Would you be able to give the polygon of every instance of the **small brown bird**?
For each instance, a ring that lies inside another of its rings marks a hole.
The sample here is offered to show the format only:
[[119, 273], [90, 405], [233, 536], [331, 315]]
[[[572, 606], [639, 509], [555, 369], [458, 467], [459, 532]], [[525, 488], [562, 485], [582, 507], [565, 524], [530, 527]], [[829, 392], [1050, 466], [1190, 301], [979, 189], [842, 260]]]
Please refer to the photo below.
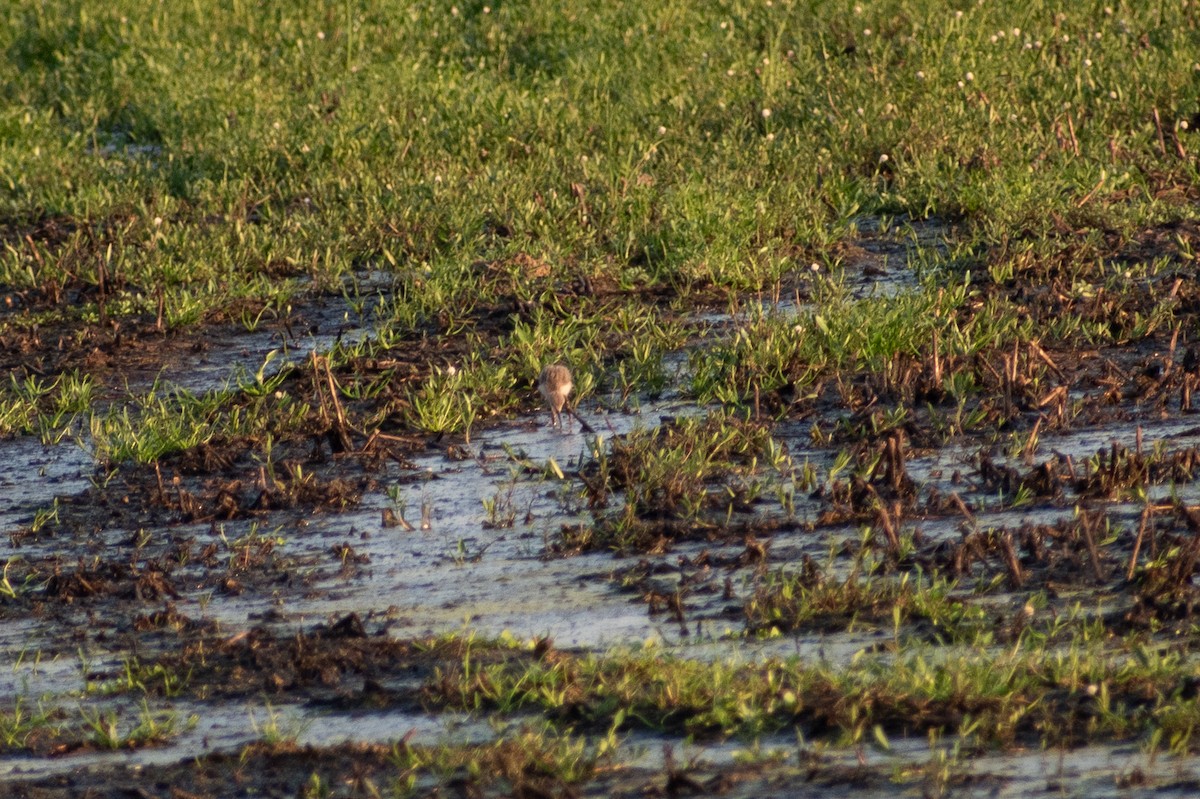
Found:
[[538, 379], [538, 387], [539, 391], [550, 407], [552, 418], [552, 426], [561, 427], [561, 412], [566, 402], [573, 385], [571, 373], [565, 365], [554, 363], [544, 367]]

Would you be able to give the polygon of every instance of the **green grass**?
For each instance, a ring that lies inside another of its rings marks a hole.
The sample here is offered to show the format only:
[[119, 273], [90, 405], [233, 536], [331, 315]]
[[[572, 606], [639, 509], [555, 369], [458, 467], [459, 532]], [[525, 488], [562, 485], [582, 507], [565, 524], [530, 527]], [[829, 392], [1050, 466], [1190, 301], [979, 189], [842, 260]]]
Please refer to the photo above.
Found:
[[747, 402], [746, 390], [757, 388], [766, 391], [789, 386], [803, 389], [817, 379], [845, 370], [869, 369], [880, 370], [896, 355], [921, 355], [936, 332], [942, 334], [943, 355], [972, 353], [996, 341], [1002, 333], [994, 317], [964, 326], [958, 319], [960, 309], [973, 293], [966, 282], [948, 287], [933, 287], [895, 297], [852, 300], [834, 284], [823, 289], [814, 309], [800, 312], [773, 312], [754, 307], [731, 339], [695, 353], [692, 359], [692, 390], [701, 401]]
[[[856, 302], [835, 280], [817, 291], [815, 311], [792, 315], [755, 314], [730, 339], [693, 358], [683, 380], [700, 400], [747, 404], [746, 388], [802, 387], [840, 369], [881, 370], [893, 358], [924, 356], [935, 333], [947, 355], [975, 353], [1033, 335], [1020, 305], [975, 287], [1057, 261], [1089, 282], [1128, 291], [1131, 278], [1095, 273], [1108, 248], [1148, 225], [1193, 217], [1192, 119], [1196, 112], [1195, 20], [1182, 8], [951, 8], [924, 0], [845, 6], [811, 2], [541, 6], [535, 4], [347, 3], [335, 9], [202, 3], [154, 10], [77, 0], [0, 11], [0, 85], [12, 101], [0, 115], [0, 286], [19, 293], [31, 307], [0, 322], [0, 332], [28, 334], [34, 324], [67, 330], [80, 347], [97, 346], [115, 321], [132, 330], [185, 331], [220, 321], [258, 330], [322, 293], [362, 300], [358, 279], [375, 269], [390, 275], [372, 344], [346, 358], [351, 371], [423, 336], [455, 344], [457, 377], [426, 368], [403, 392], [363, 410], [368, 428], [384, 419], [418, 431], [459, 432], [520, 407], [542, 362], [565, 357], [579, 373], [578, 397], [610, 387], [624, 397], [665, 391], [672, 381], [662, 358], [687, 340], [675, 319], [698, 301], [793, 283], [813, 262], [836, 267], [864, 215], [903, 235], [904, 219], [954, 221], [946, 253], [914, 242], [912, 255], [931, 280], [915, 293]], [[1164, 305], [1118, 318], [1090, 308], [1086, 285], [1044, 335], [1079, 342], [1128, 341], [1170, 328], [1172, 310]], [[161, 443], [103, 445], [119, 458], [149, 459], [204, 437], [184, 407]], [[59, 432], [63, 413], [25, 400], [0, 414], [0, 433]], [[952, 395], [979, 390], [978, 380], [950, 373]], [[648, 309], [646, 295], [670, 298], [671, 308]], [[1064, 227], [1087, 233], [1063, 250]]]
[[977, 643], [983, 641], [987, 625], [985, 611], [954, 595], [955, 584], [943, 578], [906, 573], [895, 579], [871, 573], [859, 574], [857, 568], [843, 580], [830, 579], [818, 571], [812, 574], [797, 574], [782, 570], [771, 573], [756, 589], [746, 605], [747, 624], [750, 629], [771, 634], [794, 630], [812, 631], [868, 628], [881, 623], [892, 628], [898, 636], [904, 624], [922, 623], [930, 628], [932, 636], [947, 643], [963, 641]]
[[228, 439], [255, 436], [263, 440], [268, 461], [272, 434], [294, 434], [308, 421], [311, 410], [306, 404], [294, 401], [286, 394], [253, 396], [258, 393], [233, 389], [215, 390], [199, 395], [184, 391], [162, 393], [155, 387], [145, 394], [131, 396], [128, 402], [111, 405], [106, 411], [95, 411], [91, 414], [88, 444], [94, 457], [101, 463], [118, 464], [123, 462], [152, 463], [167, 455], [196, 447], [220, 435]]
[[28, 707], [26, 702], [19, 698], [13, 702], [11, 708], [0, 712], [0, 746], [7, 752], [22, 751], [45, 745], [46, 741], [55, 741], [64, 735], [64, 731], [67, 726], [67, 713], [60, 708], [44, 706], [40, 701], [35, 707]]
[[784, 484], [790, 487], [797, 471], [783, 444], [772, 436], [768, 426], [734, 413], [715, 411], [704, 417], [683, 417], [650, 429], [639, 428], [608, 443], [601, 437], [593, 440], [591, 460], [579, 473], [579, 492], [593, 510], [594, 524], [581, 530], [565, 531], [565, 544], [572, 549], [609, 548], [619, 550], [650, 550], [675, 537], [700, 536], [729, 524], [735, 514], [746, 514], [773, 497], [781, 497]]
[[397, 771], [396, 790], [403, 796], [415, 794], [423, 779], [436, 774], [444, 783], [455, 777], [476, 784], [522, 793], [524, 789], [553, 786], [567, 788], [592, 781], [610, 760], [617, 743], [611, 736], [594, 743], [584, 738], [557, 731], [548, 726], [545, 730], [525, 729], [505, 735], [493, 743], [473, 746], [452, 745], [430, 746], [396, 745], [391, 763]]
[[95, 384], [90, 376], [73, 372], [60, 374], [53, 379], [44, 379], [31, 375], [21, 380], [11, 373], [9, 385], [0, 390], [0, 435], [25, 434], [38, 433], [46, 444], [57, 440], [65, 431], [69, 431], [78, 417], [88, 412], [94, 399]]
[[1085, 741], [1146, 739], [1182, 752], [1195, 749], [1196, 700], [1180, 696], [1195, 669], [1187, 655], [1143, 646], [1133, 639], [1118, 649], [1087, 631], [1059, 647], [1046, 649], [1043, 635], [1023, 636], [1007, 651], [981, 647], [939, 652], [915, 645], [894, 656], [861, 655], [842, 665], [797, 658], [750, 663], [731, 661], [703, 662], [653, 650], [580, 656], [558, 653], [534, 659], [488, 657], [486, 645], [465, 654], [462, 663], [442, 670], [425, 686], [426, 699], [437, 705], [486, 712], [514, 713], [530, 710], [600, 728], [653, 729], [703, 738], [734, 736], [749, 738], [795, 728], [806, 734], [848, 746], [895, 735], [953, 735], [968, 743], [1002, 747], [1033, 744], [1075, 746]]
[[[28, 244], [11, 239], [0, 261], [0, 282], [25, 287], [95, 281], [101, 262], [120, 301], [110, 314], [135, 317], [149, 313], [159, 287], [173, 326], [219, 315], [232, 303], [266, 304], [308, 276], [324, 286], [368, 265], [412, 276], [430, 264], [436, 293], [447, 294], [462, 264], [523, 253], [548, 265], [552, 276], [589, 275], [634, 285], [761, 287], [843, 238], [857, 214], [962, 217], [987, 239], [1048, 232], [1054, 217], [1119, 230], [1192, 213], [1183, 198], [1161, 193], [1163, 185], [1191, 183], [1195, 169], [1175, 152], [1192, 144], [1183, 123], [1196, 114], [1195, 20], [1183, 7], [1043, 10], [972, 5], [959, 13], [939, 3], [905, 0], [855, 7], [796, 2], [545, 7], [536, 4], [348, 3], [334, 11], [287, 3], [263, 9], [245, 3], [158, 8], [64, 0], [4, 11], [0, 83], [12, 101], [1, 116], [0, 217], [19, 234], [44, 219], [63, 223], [60, 235]], [[1165, 125], [1165, 158], [1153, 119], [1155, 109]]]

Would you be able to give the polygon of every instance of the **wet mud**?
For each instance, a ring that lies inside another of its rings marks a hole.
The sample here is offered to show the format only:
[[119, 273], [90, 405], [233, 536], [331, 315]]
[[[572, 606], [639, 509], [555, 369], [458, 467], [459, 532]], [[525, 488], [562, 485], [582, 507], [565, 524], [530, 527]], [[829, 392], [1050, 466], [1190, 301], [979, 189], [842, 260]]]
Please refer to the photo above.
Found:
[[[579, 410], [596, 433], [548, 428], [532, 391], [465, 436], [419, 433], [396, 423], [403, 388], [453, 364], [467, 347], [437, 323], [388, 354], [321, 368], [322, 353], [372, 337], [371, 306], [398, 288], [375, 275], [368, 287], [376, 300], [354, 309], [332, 294], [311, 298], [255, 331], [213, 319], [200, 336], [163, 335], [155, 320], [82, 330], [16, 327], [2, 347], [9, 368], [26, 374], [92, 373], [103, 387], [101, 402], [120, 405], [123, 390], [230, 391], [248, 381], [311, 400], [313, 411], [304, 433], [271, 440], [218, 436], [149, 465], [97, 463], [86, 443], [37, 444], [30, 436], [0, 442], [0, 520], [9, 542], [0, 587], [4, 751], [13, 758], [2, 778], [17, 797], [372, 795], [390, 785], [420, 795], [1190, 795], [1194, 778], [1179, 761], [1144, 754], [1135, 741], [1073, 738], [1057, 754], [1037, 750], [1040, 730], [1024, 728], [1009, 751], [937, 769], [938, 745], [921, 748], [902, 736], [894, 750], [833, 746], [838, 736], [809, 728], [830, 750], [767, 738], [783, 756], [731, 755], [734, 745], [716, 734], [693, 754], [672, 750], [679, 740], [629, 725], [620, 753], [564, 770], [561, 743], [522, 735], [547, 719], [528, 711], [481, 730], [480, 715], [441, 699], [438, 681], [464, 667], [464, 637], [528, 643], [485, 651], [496, 663], [662, 646], [687, 658], [798, 658], [848, 665], [865, 654], [897, 655], [907, 642], [950, 648], [985, 635], [998, 648], [1034, 631], [1054, 645], [1055, 620], [1086, 604], [1107, 636], [1143, 635], [1148, 645], [1192, 656], [1200, 570], [1200, 420], [1193, 414], [1200, 359], [1183, 326], [1143, 330], [1141, 321], [1166, 302], [1185, 321], [1200, 311], [1191, 268], [1177, 248], [1196, 230], [1149, 230], [1129, 243], [1083, 244], [1064, 231], [1061, 265], [1051, 258], [1005, 278], [974, 276], [979, 292], [965, 309], [960, 325], [990, 313], [988, 302], [1019, 305], [1035, 327], [1070, 312], [1114, 334], [1104, 346], [1037, 336], [1007, 339], [971, 355], [948, 355], [937, 340], [880, 366], [761, 386], [738, 413], [698, 406], [686, 396], [685, 351], [674, 386], [635, 405], [617, 391], [598, 391]], [[891, 297], [916, 289], [917, 257], [938, 261], [950, 231], [932, 223], [903, 233], [866, 225], [837, 258], [854, 298]], [[1099, 245], [1104, 269], [1163, 256], [1176, 265], [1154, 276], [1083, 294], [1073, 289], [1075, 248]], [[692, 314], [669, 310], [670, 297], [647, 297], [663, 313], [676, 313], [699, 351], [726, 336], [744, 320], [709, 307]], [[527, 311], [518, 302], [474, 310], [472, 334], [495, 342]], [[811, 297], [801, 268], [775, 301], [741, 298], [764, 314], [802, 314]], [[48, 287], [43, 293], [9, 297], [9, 314], [67, 304], [99, 287]], [[333, 404], [329, 385], [391, 376], [392, 390]], [[606, 287], [578, 287], [601, 308]], [[922, 587], [947, 586], [932, 609]], [[1176, 688], [1180, 702], [1194, 699], [1194, 685]], [[949, 731], [969, 715], [969, 706], [943, 725]]]

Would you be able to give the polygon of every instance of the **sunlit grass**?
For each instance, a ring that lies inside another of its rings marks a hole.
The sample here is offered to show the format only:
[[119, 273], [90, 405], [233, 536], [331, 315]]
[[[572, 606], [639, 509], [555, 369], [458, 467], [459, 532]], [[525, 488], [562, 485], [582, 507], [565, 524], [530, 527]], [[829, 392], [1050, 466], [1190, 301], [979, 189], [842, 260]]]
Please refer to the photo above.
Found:
[[[163, 6], [150, 13], [116, 4], [63, 0], [5, 11], [0, 82], [14, 101], [2, 116], [0, 216], [19, 229], [48, 219], [62, 224], [54, 237], [9, 244], [0, 258], [0, 282], [19, 286], [96, 279], [96, 257], [112, 247], [105, 266], [128, 315], [147, 311], [162, 286], [171, 325], [192, 325], [250, 287], [260, 303], [310, 277], [322, 285], [367, 266], [402, 271], [449, 260], [459, 264], [523, 253], [547, 264], [555, 278], [604, 277], [624, 287], [648, 283], [751, 289], [767, 285], [845, 236], [856, 215], [879, 213], [966, 218], [987, 239], [1047, 230], [1052, 215], [1121, 228], [1191, 213], [1159, 188], [1191, 180], [1189, 121], [1198, 109], [1193, 91], [1195, 19], [1183, 8], [1064, 9], [1052, 15], [988, 5], [961, 10], [918, 0], [848, 6], [783, 2], [681, 7], [667, 3], [573, 6], [352, 3], [335, 15], [293, 4], [267, 11], [246, 5]], [[268, 265], [285, 279], [254, 282]]]
[[998, 746], [1077, 744], [1086, 740], [1128, 740], [1143, 734], [1179, 753], [1194, 750], [1195, 701], [1178, 697], [1181, 684], [1194, 670], [1187, 656], [1128, 643], [1124, 650], [1082, 633], [1060, 648], [1046, 649], [1042, 635], [1023, 636], [1007, 651], [982, 647], [940, 651], [913, 645], [891, 657], [861, 655], [844, 665], [795, 658], [752, 662], [691, 660], [653, 649], [583, 656], [559, 653], [533, 660], [490, 657], [482, 644], [433, 678], [424, 689], [429, 701], [475, 711], [513, 713], [533, 710], [605, 729], [613, 726], [680, 732], [699, 738], [733, 736], [749, 738], [790, 728], [844, 745], [856, 745], [894, 735], [953, 735], [968, 743]]

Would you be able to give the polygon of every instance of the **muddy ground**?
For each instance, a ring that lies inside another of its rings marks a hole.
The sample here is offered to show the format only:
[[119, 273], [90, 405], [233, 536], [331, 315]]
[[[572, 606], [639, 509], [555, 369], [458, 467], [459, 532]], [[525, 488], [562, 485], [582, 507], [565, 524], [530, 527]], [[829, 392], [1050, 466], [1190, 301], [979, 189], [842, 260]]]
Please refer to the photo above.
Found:
[[[682, 381], [655, 400], [597, 392], [579, 410], [604, 439], [548, 428], [530, 383], [517, 416], [481, 420], [469, 436], [420, 433], [395, 423], [405, 387], [456, 361], [467, 348], [462, 336], [432, 326], [388, 353], [323, 371], [319, 355], [337, 342], [371, 337], [371, 319], [322, 294], [253, 334], [218, 318], [197, 332], [165, 334], [151, 317], [105, 327], [20, 325], [22, 315], [75, 302], [87, 286], [9, 296], [0, 360], [18, 378], [81, 368], [102, 386], [100, 403], [119, 403], [127, 385], [211, 390], [259, 368], [268, 352], [284, 347], [276, 391], [310, 404], [305, 426], [272, 439], [220, 435], [146, 465], [97, 463], [71, 440], [47, 450], [23, 437], [0, 443], [6, 561], [0, 644], [4, 652], [5, 792], [19, 797], [375, 796], [408, 789], [418, 795], [605, 796], [919, 794], [1016, 795], [1033, 787], [1059, 794], [1190, 795], [1197, 782], [1183, 765], [1146, 759], [1129, 740], [1098, 752], [1084, 736], [1070, 740], [1058, 761], [1040, 751], [1039, 730], [1021, 730], [1003, 757], [941, 780], [912, 767], [929, 754], [810, 750], [786, 733], [766, 740], [784, 756], [733, 757], [720, 736], [690, 761], [683, 738], [626, 729], [628, 751], [568, 778], [515, 729], [543, 722], [527, 713], [494, 722], [447, 706], [432, 686], [464, 658], [460, 635], [540, 641], [531, 651], [580, 654], [651, 642], [702, 658], [790, 654], [836, 662], [889, 647], [898, 594], [870, 593], [797, 609], [773, 596], [772, 572], [786, 566], [808, 589], [840, 585], [849, 592], [865, 555], [882, 576], [916, 573], [995, 589], [955, 595], [1000, 647], [1017, 639], [1025, 627], [1080, 603], [1096, 606], [1107, 636], [1136, 634], [1191, 654], [1200, 566], [1200, 425], [1191, 396], [1200, 380], [1200, 295], [1193, 262], [1180, 253], [1200, 235], [1186, 224], [1107, 246], [1062, 233], [1063, 265], [1075, 247], [1095, 247], [1105, 275], [1127, 262], [1168, 259], [1170, 267], [1112, 290], [1077, 291], [1082, 275], [1046, 260], [1004, 282], [975, 277], [977, 294], [958, 324], [1000, 302], [1017, 306], [1034, 330], [1071, 313], [1113, 334], [1095, 347], [1034, 336], [968, 355], [943, 355], [936, 340], [877, 369], [829, 373], [800, 388], [786, 382], [746, 397], [743, 435], [772, 437], [821, 476], [811, 485], [789, 472], [786, 504], [716, 472], [676, 495], [670, 485], [623, 506], [645, 478], [629, 431], [652, 430], [662, 443], [709, 410], [689, 401]], [[846, 254], [847, 283], [864, 298], [914, 290], [900, 246], [869, 230]], [[689, 326], [692, 352], [703, 352], [746, 321], [716, 305], [683, 311], [666, 296], [647, 296], [644, 308]], [[527, 310], [514, 296], [511, 303], [473, 309], [471, 334], [496, 343]], [[326, 386], [389, 374], [389, 392], [333, 405]], [[808, 274], [800, 269], [771, 312], [797, 314], [806, 303]], [[915, 611], [904, 619], [905, 634], [938, 646], [948, 633]], [[1170, 306], [1174, 324], [1134, 334], [1137, 320]], [[947, 436], [944, 423], [964, 403], [976, 420]], [[435, 767], [425, 749], [450, 741], [462, 750]], [[584, 287], [579, 301], [595, 311], [607, 301], [603, 287]], [[964, 399], [944, 390], [957, 374], [977, 387]], [[25, 730], [15, 718], [21, 710], [46, 717]], [[847, 452], [852, 469], [830, 478], [838, 454]], [[707, 496], [699, 512], [687, 511], [688, 490]], [[383, 298], [395, 287], [375, 275], [372, 288]], [[914, 731], [898, 720], [885, 731], [899, 738]], [[497, 648], [496, 659], [530, 657]]]

